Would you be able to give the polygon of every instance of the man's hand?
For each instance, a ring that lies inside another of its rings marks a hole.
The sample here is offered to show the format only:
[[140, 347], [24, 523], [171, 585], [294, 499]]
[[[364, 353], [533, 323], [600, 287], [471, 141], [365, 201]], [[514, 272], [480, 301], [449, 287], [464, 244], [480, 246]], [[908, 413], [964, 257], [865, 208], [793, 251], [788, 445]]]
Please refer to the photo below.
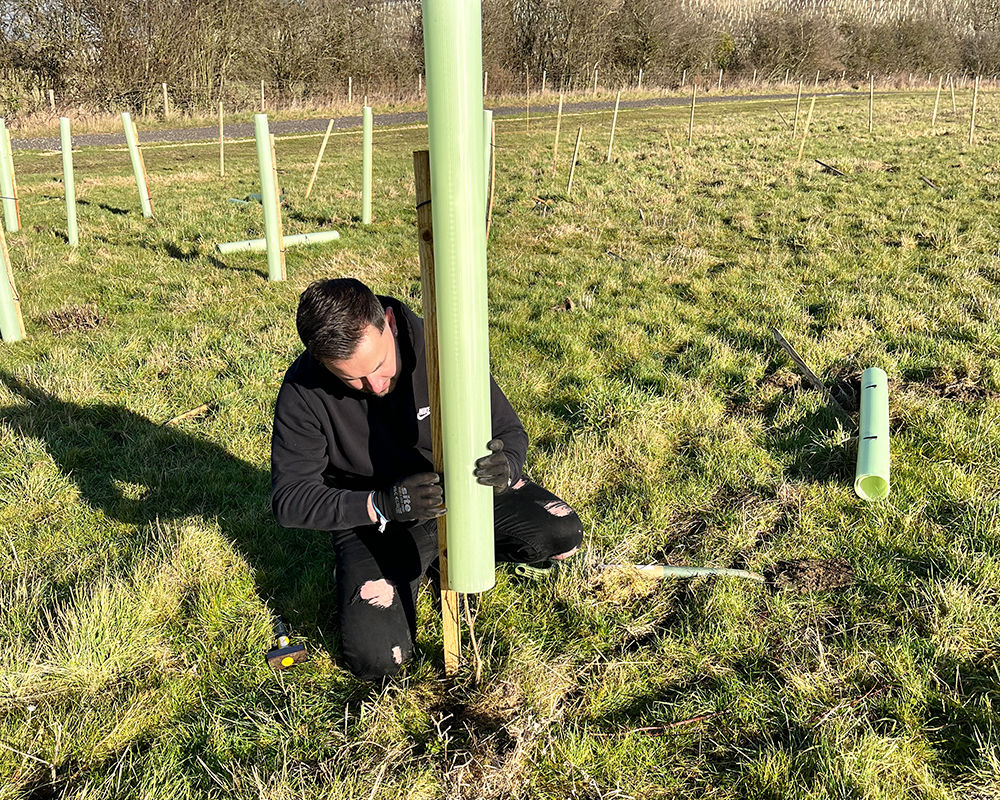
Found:
[[412, 475], [387, 488], [373, 492], [372, 501], [377, 511], [388, 520], [407, 521], [434, 519], [444, 514], [446, 509], [443, 504], [443, 490], [441, 484], [441, 476], [436, 473], [430, 472]]
[[477, 460], [475, 467], [474, 474], [479, 484], [493, 487], [495, 495], [507, 490], [511, 483], [511, 475], [510, 464], [503, 452], [503, 442], [498, 439], [492, 439], [486, 446], [492, 453]]

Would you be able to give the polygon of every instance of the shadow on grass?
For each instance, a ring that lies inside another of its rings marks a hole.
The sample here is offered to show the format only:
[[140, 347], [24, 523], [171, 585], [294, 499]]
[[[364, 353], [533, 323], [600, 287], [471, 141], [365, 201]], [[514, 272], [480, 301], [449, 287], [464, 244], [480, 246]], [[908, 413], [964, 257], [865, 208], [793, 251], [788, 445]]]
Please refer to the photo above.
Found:
[[[330, 537], [320, 532], [284, 530], [275, 525], [269, 510], [269, 473], [236, 458], [221, 447], [146, 419], [122, 406], [107, 404], [81, 405], [67, 402], [23, 382], [8, 373], [0, 371], [0, 381], [25, 402], [0, 410], [1, 417], [23, 436], [41, 440], [63, 474], [73, 479], [85, 504], [122, 523], [156, 530], [155, 522], [197, 516], [216, 523], [251, 565], [262, 598], [273, 597], [272, 609], [283, 616], [298, 633], [322, 639], [329, 650], [330, 622], [334, 617], [332, 582], [334, 559]], [[126, 496], [120, 487], [126, 484], [145, 488], [138, 499]]]

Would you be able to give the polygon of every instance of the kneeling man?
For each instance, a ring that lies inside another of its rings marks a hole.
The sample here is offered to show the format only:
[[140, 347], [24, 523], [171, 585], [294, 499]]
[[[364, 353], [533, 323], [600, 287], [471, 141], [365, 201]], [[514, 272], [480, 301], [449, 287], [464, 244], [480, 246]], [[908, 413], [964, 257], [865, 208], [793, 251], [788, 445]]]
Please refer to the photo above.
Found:
[[[432, 471], [430, 416], [422, 320], [399, 299], [377, 295], [356, 279], [333, 279], [314, 282], [301, 296], [295, 324], [306, 351], [287, 370], [276, 403], [271, 452], [273, 514], [281, 526], [331, 531], [334, 540], [337, 602], [343, 655], [347, 666], [358, 677], [374, 679], [395, 673], [412, 654], [416, 632], [415, 602], [420, 580], [436, 562], [438, 553], [436, 517], [445, 512], [441, 476]], [[492, 436], [474, 470], [478, 483], [494, 487], [496, 556], [500, 561], [527, 562], [567, 558], [580, 546], [583, 526], [575, 512], [561, 500], [522, 475], [529, 438], [507, 399], [491, 377]]]

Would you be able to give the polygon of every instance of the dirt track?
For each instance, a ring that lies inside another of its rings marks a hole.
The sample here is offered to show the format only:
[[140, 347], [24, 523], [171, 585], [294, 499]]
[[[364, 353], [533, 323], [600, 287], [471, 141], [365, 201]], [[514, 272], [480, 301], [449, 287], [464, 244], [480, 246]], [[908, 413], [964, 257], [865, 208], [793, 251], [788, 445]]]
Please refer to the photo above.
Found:
[[[142, 143], [214, 141], [218, 136], [217, 126], [160, 130], [146, 130], [141, 132]], [[270, 122], [270, 130], [275, 135], [324, 132], [328, 123], [327, 117], [314, 119], [277, 121]], [[426, 113], [421, 111], [381, 114], [375, 115], [375, 127], [426, 123]], [[86, 134], [73, 136], [74, 147], [110, 146], [125, 146], [124, 134]], [[690, 101], [688, 97], [664, 97], [621, 101], [621, 108], [627, 109], [672, 106], [687, 106]], [[794, 93], [761, 96], [705, 96], [698, 99], [698, 105], [724, 102], [775, 101], [794, 99]], [[61, 141], [56, 137], [46, 138], [12, 138], [12, 148], [18, 150], [59, 150]], [[564, 103], [564, 112], [587, 112], [613, 109], [614, 102], [607, 100]], [[253, 124], [248, 122], [227, 125], [225, 131], [226, 139], [253, 138]], [[358, 129], [361, 125], [361, 115], [335, 118], [334, 130]], [[516, 117], [524, 114], [524, 106], [494, 108], [494, 117]], [[531, 107], [532, 113], [556, 113], [557, 107], [554, 103]], [[844, 92], [819, 96], [836, 96]]]

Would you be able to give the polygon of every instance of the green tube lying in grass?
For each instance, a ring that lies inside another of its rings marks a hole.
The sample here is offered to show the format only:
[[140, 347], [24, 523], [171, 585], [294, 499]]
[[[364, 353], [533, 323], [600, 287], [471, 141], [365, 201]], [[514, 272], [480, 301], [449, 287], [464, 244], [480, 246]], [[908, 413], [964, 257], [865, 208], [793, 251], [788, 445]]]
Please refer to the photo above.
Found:
[[888, 385], [886, 373], [881, 368], [871, 367], [862, 374], [858, 453], [854, 488], [858, 496], [868, 502], [887, 498], [890, 488], [889, 479], [890, 471]]
[[[284, 237], [285, 248], [292, 246], [316, 244], [320, 244], [340, 239], [339, 231], [321, 231], [319, 232], [290, 235]], [[263, 238], [225, 243], [218, 243], [215, 248], [217, 253], [224, 254], [247, 251], [262, 251], [267, 249], [267, 239]]]
[[706, 576], [733, 577], [751, 580], [763, 583], [766, 579], [763, 574], [750, 572], [745, 570], [726, 568], [673, 566], [657, 564], [641, 565], [617, 564], [602, 564], [601, 569], [633, 569], [640, 572], [646, 577], [661, 579], [685, 579]]

